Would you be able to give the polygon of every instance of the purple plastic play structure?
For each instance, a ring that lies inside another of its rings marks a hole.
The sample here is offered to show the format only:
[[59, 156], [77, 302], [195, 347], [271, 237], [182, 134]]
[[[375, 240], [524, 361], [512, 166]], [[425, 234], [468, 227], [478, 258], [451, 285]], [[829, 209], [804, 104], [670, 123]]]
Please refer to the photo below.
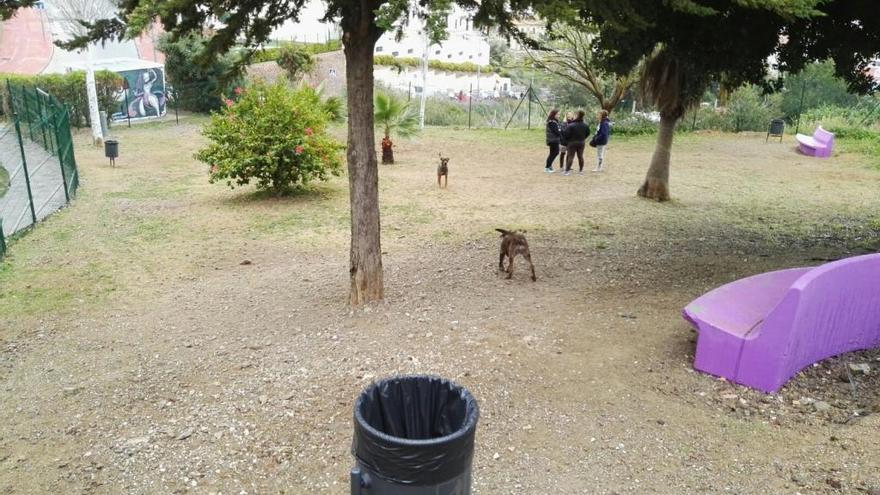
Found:
[[834, 134], [829, 132], [818, 126], [811, 137], [800, 133], [796, 134], [796, 139], [799, 144], [799, 150], [805, 155], [823, 158], [829, 157], [833, 146]]
[[870, 254], [841, 260], [814, 267], [781, 270], [748, 277], [714, 289], [690, 303], [683, 311], [684, 318], [693, 324], [699, 333], [694, 367], [698, 370], [767, 392], [775, 392], [801, 369], [815, 362], [841, 353], [880, 346], [880, 254]]

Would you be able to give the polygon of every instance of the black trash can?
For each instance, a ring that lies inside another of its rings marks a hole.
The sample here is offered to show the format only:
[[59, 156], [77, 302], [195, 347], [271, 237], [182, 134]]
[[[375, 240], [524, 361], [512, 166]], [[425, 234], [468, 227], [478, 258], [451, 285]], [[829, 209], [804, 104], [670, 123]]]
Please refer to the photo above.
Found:
[[105, 157], [110, 158], [111, 166], [115, 166], [115, 160], [119, 154], [119, 148], [118, 141], [112, 139], [108, 139], [104, 141]]
[[105, 157], [112, 159], [118, 158], [119, 154], [119, 149], [118, 140], [108, 139], [105, 142]]
[[765, 143], [770, 137], [779, 137], [781, 142], [784, 133], [785, 123], [784, 119], [773, 119], [770, 124], [767, 136], [765, 139]]
[[352, 450], [356, 463], [351, 472], [351, 495], [470, 495], [475, 433], [479, 415], [477, 403], [468, 390], [448, 380], [434, 376], [415, 375], [394, 377], [382, 380], [367, 387], [356, 400], [354, 411], [354, 436]]

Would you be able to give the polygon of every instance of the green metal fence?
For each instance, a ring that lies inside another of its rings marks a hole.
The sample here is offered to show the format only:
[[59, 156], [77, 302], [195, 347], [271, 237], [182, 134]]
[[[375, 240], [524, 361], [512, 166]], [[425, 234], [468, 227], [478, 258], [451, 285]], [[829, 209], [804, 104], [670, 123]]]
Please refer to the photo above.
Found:
[[0, 163], [9, 173], [9, 187], [4, 197], [0, 198], [0, 257], [5, 253], [7, 246], [4, 238], [31, 226], [65, 205], [75, 196], [79, 183], [79, 178], [74, 153], [70, 122], [70, 113], [66, 105], [39, 88], [12, 84], [7, 80], [10, 113], [8, 122], [0, 125]]

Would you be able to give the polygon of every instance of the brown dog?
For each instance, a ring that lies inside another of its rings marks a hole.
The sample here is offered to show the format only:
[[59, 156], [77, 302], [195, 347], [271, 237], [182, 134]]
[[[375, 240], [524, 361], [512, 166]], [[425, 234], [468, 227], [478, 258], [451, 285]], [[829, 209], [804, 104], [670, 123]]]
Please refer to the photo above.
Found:
[[[440, 163], [437, 169], [438, 187], [444, 187], [448, 186], [448, 166], [449, 158], [444, 158], [441, 153], [438, 153], [440, 159]], [[441, 177], [445, 177], [445, 184], [441, 186]]]
[[[529, 262], [531, 271], [531, 280], [536, 281], [535, 269], [530, 256], [530, 252], [528, 243], [524, 235], [516, 231], [509, 231], [499, 228], [494, 229], [501, 233], [502, 240], [501, 245], [499, 263], [499, 270], [508, 272], [507, 279], [512, 278], [513, 274], [514, 260], [515, 256], [520, 254]], [[508, 259], [508, 268], [505, 270], [503, 262], [506, 255]]]

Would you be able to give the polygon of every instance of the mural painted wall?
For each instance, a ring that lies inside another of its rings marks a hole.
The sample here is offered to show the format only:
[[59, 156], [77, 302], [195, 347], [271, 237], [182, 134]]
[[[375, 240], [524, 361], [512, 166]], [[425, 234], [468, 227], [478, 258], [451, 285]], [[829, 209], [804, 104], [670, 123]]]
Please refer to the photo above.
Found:
[[120, 120], [133, 119], [154, 118], [163, 116], [166, 112], [165, 81], [163, 68], [147, 68], [118, 72], [124, 79], [124, 89], [120, 93], [118, 98], [120, 110], [112, 115], [112, 119], [116, 121]]

